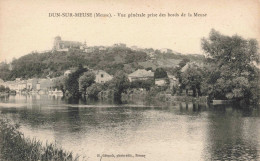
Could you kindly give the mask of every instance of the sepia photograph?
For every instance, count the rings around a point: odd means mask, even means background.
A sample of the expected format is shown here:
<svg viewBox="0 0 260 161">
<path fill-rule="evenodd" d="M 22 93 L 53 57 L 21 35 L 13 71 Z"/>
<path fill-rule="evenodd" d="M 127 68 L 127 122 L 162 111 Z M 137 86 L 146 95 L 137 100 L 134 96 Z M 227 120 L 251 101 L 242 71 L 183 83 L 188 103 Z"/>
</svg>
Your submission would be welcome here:
<svg viewBox="0 0 260 161">
<path fill-rule="evenodd" d="M 260 160 L 260 13 L 260 0 L 140 0 L 0 0 L 0 161 L 191 161 L 232 160 L 237 161 Z"/>
</svg>

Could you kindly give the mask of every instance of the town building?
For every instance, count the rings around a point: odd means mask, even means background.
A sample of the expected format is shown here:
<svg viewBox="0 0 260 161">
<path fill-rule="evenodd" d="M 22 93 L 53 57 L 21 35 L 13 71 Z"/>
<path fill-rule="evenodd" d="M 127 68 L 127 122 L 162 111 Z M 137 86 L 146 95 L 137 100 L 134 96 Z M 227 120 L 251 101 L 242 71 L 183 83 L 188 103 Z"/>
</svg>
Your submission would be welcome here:
<svg viewBox="0 0 260 161">
<path fill-rule="evenodd" d="M 106 51 L 108 49 L 106 47 L 102 46 L 97 49 L 100 51 Z"/>
<path fill-rule="evenodd" d="M 150 71 L 150 70 L 148 71 L 144 69 L 139 69 L 134 72 L 128 75 L 128 78 L 130 82 L 137 80 L 141 80 L 154 79 L 154 72 Z"/>
<path fill-rule="evenodd" d="M 8 81 L 4 83 L 4 86 L 10 88 L 8 89 L 13 90 L 17 91 L 18 90 L 18 86 L 16 82 L 14 81 Z"/>
<path fill-rule="evenodd" d="M 94 52 L 94 47 L 89 47 L 84 50 L 86 53 L 90 53 Z"/>
<path fill-rule="evenodd" d="M 170 53 L 174 52 L 170 49 L 164 48 L 159 50 L 161 51 L 159 52 L 164 53 Z"/>
<path fill-rule="evenodd" d="M 0 85 L 5 86 L 5 82 L 1 79 L 0 80 Z"/>
<path fill-rule="evenodd" d="M 148 57 L 149 55 L 150 59 L 155 60 L 156 59 L 155 56 L 155 52 L 150 52 L 149 54 L 148 52 Z"/>
<path fill-rule="evenodd" d="M 55 37 L 54 42 L 53 50 L 60 51 L 68 51 L 68 49 L 72 48 L 76 48 L 80 49 L 82 45 L 83 47 L 85 44 L 80 43 L 82 42 L 72 41 L 66 41 L 62 40 L 60 36 L 56 36 L 58 37 Z"/>
<path fill-rule="evenodd" d="M 170 89 L 173 89 L 173 86 L 177 86 L 179 84 L 178 80 L 175 76 L 168 74 L 169 81 L 170 85 L 169 83 L 170 87 Z"/>
<path fill-rule="evenodd" d="M 156 78 L 155 81 L 155 85 L 160 86 L 166 86 L 168 81 L 167 82 L 168 78 Z"/>
<path fill-rule="evenodd" d="M 104 83 L 113 79 L 113 76 L 110 75 L 106 72 L 102 70 L 93 70 L 92 72 L 94 73 L 96 77 L 95 80 L 96 83 Z"/>
<path fill-rule="evenodd" d="M 29 90 L 38 90 L 36 88 L 38 80 L 36 78 L 32 78 L 32 79 L 27 80 L 26 84 L 27 82 L 26 86 L 26 89 Z"/>
<path fill-rule="evenodd" d="M 72 71 L 71 70 L 67 70 L 64 72 L 64 76 L 70 76 L 68 75 L 72 73 Z"/>
<path fill-rule="evenodd" d="M 202 65 L 204 64 L 200 64 L 195 62 L 188 62 L 183 68 L 182 66 L 181 72 L 185 72 L 188 68 L 196 68 L 204 66 Z"/>
<path fill-rule="evenodd" d="M 113 45 L 113 47 L 117 47 L 126 48 L 126 44 L 121 43 L 117 43 Z"/>
<path fill-rule="evenodd" d="M 47 91 L 50 91 L 52 89 L 53 85 L 53 83 L 51 79 L 39 79 L 37 83 L 36 90 L 37 88 L 37 92 L 38 90 L 40 94 L 45 94 L 49 92 Z"/>
<path fill-rule="evenodd" d="M 27 88 L 27 81 L 26 80 L 22 80 L 18 82 L 17 81 L 18 86 L 18 90 L 17 88 L 18 92 L 28 89 Z"/>
<path fill-rule="evenodd" d="M 130 49 L 134 51 L 140 51 L 142 49 L 138 48 L 138 46 L 131 46 Z"/>
</svg>

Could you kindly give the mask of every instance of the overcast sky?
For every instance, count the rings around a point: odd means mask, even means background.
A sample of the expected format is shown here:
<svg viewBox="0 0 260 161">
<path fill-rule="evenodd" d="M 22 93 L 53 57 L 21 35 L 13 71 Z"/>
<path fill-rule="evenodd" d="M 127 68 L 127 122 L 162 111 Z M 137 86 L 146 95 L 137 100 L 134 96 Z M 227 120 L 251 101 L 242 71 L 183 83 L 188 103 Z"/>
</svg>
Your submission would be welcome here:
<svg viewBox="0 0 260 161">
<path fill-rule="evenodd" d="M 102 45 L 106 46 L 121 42 L 125 43 L 129 46 L 135 45 L 146 48 L 150 47 L 155 48 L 168 48 L 183 53 L 202 53 L 200 41 L 202 37 L 208 37 L 209 32 L 213 28 L 222 33 L 228 35 L 238 34 L 246 38 L 256 38 L 259 42 L 260 38 L 260 0 L 167 0 L 163 2 L 159 1 L 137 0 L 64 0 L 25 0 L 21 1 L 15 0 L 0 0 L 0 61 L 6 60 L 9 61 L 14 57 L 18 58 L 35 50 L 39 51 L 51 49 L 53 45 L 53 40 L 55 36 L 60 35 L 63 40 L 82 41 L 86 41 L 88 46 L 97 45 Z M 50 18 L 48 13 L 58 13 L 64 12 L 109 13 L 116 15 L 119 13 L 173 13 L 185 13 L 186 17 L 165 18 L 120 18 L 116 16 L 111 18 Z M 197 13 L 205 13 L 208 15 L 203 18 L 187 17 L 188 13 Z"/>
</svg>

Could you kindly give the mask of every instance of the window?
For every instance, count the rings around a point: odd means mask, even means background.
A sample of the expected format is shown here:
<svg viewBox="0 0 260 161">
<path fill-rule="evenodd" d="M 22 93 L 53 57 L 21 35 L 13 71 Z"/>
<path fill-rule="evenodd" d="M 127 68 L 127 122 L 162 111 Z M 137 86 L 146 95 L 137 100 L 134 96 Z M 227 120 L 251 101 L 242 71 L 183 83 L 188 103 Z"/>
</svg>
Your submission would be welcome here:
<svg viewBox="0 0 260 161">
<path fill-rule="evenodd" d="M 101 74 L 101 78 L 105 77 L 103 76 L 105 75 Z"/>
</svg>

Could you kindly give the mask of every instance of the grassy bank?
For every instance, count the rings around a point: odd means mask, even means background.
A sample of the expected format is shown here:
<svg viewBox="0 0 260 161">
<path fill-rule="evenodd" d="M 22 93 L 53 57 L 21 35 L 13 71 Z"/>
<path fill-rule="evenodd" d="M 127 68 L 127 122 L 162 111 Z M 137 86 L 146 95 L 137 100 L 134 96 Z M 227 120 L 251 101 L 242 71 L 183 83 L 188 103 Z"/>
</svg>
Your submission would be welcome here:
<svg viewBox="0 0 260 161">
<path fill-rule="evenodd" d="M 53 144 L 48 144 L 44 145 L 40 142 L 34 139 L 33 140 L 25 137 L 22 133 L 18 131 L 19 125 L 17 124 L 14 125 L 10 123 L 10 121 L 6 119 L 0 118 L 0 160 L 17 161 L 50 161 L 48 160 L 55 161 L 70 161 L 74 160 L 74 161 L 78 160 L 77 158 L 73 158 L 72 153 L 67 152 Z"/>
</svg>

